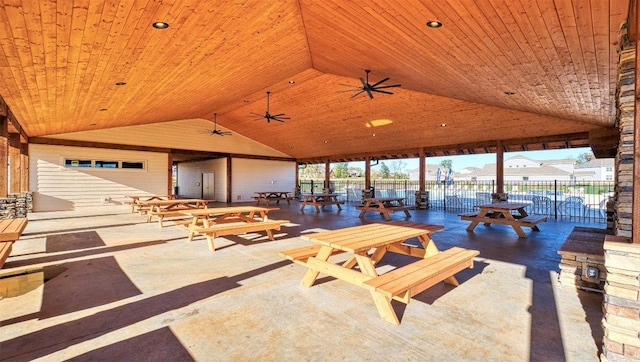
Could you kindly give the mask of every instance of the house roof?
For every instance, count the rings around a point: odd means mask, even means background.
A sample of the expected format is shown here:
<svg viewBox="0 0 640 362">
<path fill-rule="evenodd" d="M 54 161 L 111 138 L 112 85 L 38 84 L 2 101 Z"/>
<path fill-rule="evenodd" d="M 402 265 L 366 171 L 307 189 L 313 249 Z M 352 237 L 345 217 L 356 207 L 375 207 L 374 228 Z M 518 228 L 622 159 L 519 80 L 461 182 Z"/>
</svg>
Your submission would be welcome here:
<svg viewBox="0 0 640 362">
<path fill-rule="evenodd" d="M 560 176 L 565 175 L 570 175 L 571 173 L 563 170 L 556 167 L 543 164 L 539 167 L 505 167 L 503 171 L 505 176 L 517 176 L 554 175 Z M 476 176 L 491 176 L 495 177 L 496 173 L 496 166 L 495 162 L 490 164 L 487 164 L 481 169 L 475 172 L 469 175 Z"/>
<path fill-rule="evenodd" d="M 580 169 L 598 167 L 613 167 L 615 162 L 616 161 L 612 158 L 604 158 L 600 159 L 593 159 L 583 163 L 575 166 L 576 169 Z"/>
<path fill-rule="evenodd" d="M 216 2 L 186 0 L 137 2 L 132 0 L 83 1 L 18 0 L 1 6 L 0 94 L 8 107 L 0 110 L 9 116 L 12 131 L 42 143 L 45 136 L 63 139 L 75 135 L 87 142 L 100 142 L 100 130 L 108 130 L 122 143 L 135 142 L 135 138 L 119 137 L 122 126 L 154 125 L 163 131 L 162 123 L 211 120 L 216 112 L 218 126 L 299 160 L 357 160 L 372 155 L 388 158 L 496 152 L 498 138 L 506 151 L 581 147 L 588 146 L 589 133 L 615 126 L 615 97 L 620 30 L 627 17 L 630 0 L 513 0 L 445 1 L 437 0 L 390 2 L 383 0 L 269 0 Z M 162 147 L 165 138 L 184 138 L 183 148 L 190 149 L 190 130 L 188 126 L 180 134 L 159 131 L 157 146 Z M 366 81 L 366 70 L 370 70 L 369 84 L 402 86 L 382 89 L 394 94 L 358 92 Z M 269 113 L 291 118 L 281 122 L 259 117 L 266 114 L 268 91 L 270 96 Z M 431 29 L 424 24 L 430 20 L 439 20 L 443 26 Z M 158 20 L 170 24 L 163 30 L 150 26 Z"/>
</svg>

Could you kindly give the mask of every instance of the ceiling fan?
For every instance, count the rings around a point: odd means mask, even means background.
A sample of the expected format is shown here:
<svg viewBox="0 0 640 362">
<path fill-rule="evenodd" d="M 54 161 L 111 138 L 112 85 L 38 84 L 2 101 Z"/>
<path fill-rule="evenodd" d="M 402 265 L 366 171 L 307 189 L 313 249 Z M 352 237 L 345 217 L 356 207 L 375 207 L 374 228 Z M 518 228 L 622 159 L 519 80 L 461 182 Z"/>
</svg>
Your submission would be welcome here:
<svg viewBox="0 0 640 362">
<path fill-rule="evenodd" d="M 366 74 L 366 78 L 359 77 L 362 84 L 361 86 L 358 86 L 346 84 L 342 84 L 340 85 L 351 87 L 355 89 L 356 93 L 349 97 L 352 99 L 357 96 L 364 92 L 366 92 L 370 99 L 373 99 L 373 92 L 388 94 L 393 94 L 393 93 L 383 89 L 393 88 L 402 86 L 400 84 L 390 85 L 381 85 L 385 82 L 390 79 L 388 77 L 381 80 L 374 84 L 369 84 L 369 73 L 372 72 L 368 69 L 365 69 Z M 344 92 L 351 92 L 355 90 L 349 90 L 347 91 L 341 91 Z"/>
<path fill-rule="evenodd" d="M 208 130 L 205 132 L 211 135 L 217 135 L 221 136 L 232 135 L 232 132 L 226 131 L 224 131 L 217 129 L 217 113 L 214 113 L 214 129 L 212 130 Z"/>
<path fill-rule="evenodd" d="M 269 113 L 269 97 L 271 92 L 267 90 L 266 95 L 267 93 L 267 99 L 266 110 L 265 114 L 259 114 L 254 112 L 250 112 L 254 115 L 260 116 L 256 119 L 265 118 L 269 124 L 272 120 L 280 122 L 284 122 L 284 120 L 288 120 L 291 118 L 283 116 L 286 114 L 282 113 L 273 115 Z"/>
</svg>

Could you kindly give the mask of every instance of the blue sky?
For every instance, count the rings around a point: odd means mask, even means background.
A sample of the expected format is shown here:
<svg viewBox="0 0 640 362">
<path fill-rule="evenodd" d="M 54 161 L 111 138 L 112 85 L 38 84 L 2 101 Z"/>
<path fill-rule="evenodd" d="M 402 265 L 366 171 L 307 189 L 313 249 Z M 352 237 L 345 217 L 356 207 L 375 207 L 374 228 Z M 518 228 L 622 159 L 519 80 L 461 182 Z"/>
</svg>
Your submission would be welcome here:
<svg viewBox="0 0 640 362">
<path fill-rule="evenodd" d="M 478 155 L 465 155 L 455 156 L 433 157 L 427 157 L 426 161 L 428 165 L 437 165 L 443 160 L 448 159 L 452 160 L 452 165 L 453 171 L 458 172 L 467 167 L 473 166 L 481 168 L 486 164 L 496 162 L 496 154 L 480 154 Z M 577 158 L 579 154 L 592 152 L 590 148 L 574 148 L 570 149 L 551 150 L 537 151 L 505 152 L 504 159 L 519 155 L 535 160 L 549 160 L 554 159 Z M 403 159 L 404 165 L 403 170 L 409 171 L 419 167 L 418 163 L 418 159 Z M 392 161 L 383 161 L 389 166 Z M 357 163 L 354 163 L 354 166 L 361 166 Z M 374 168 L 380 166 L 374 166 Z"/>
</svg>

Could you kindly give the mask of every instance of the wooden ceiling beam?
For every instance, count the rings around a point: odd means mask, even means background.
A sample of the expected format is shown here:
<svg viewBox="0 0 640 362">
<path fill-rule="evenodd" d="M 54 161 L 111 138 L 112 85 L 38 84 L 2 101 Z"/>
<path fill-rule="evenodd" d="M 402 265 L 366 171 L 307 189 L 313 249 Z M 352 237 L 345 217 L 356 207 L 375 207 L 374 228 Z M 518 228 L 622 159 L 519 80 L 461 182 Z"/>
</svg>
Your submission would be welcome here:
<svg viewBox="0 0 640 362">
<path fill-rule="evenodd" d="M 513 152 L 511 149 L 525 151 L 529 149 L 529 145 L 535 145 L 530 148 L 553 149 L 558 149 L 582 147 L 588 147 L 590 142 L 590 134 L 597 141 L 610 131 L 606 127 L 592 132 L 582 132 L 560 135 L 502 140 L 503 151 Z M 423 147 L 424 153 L 427 157 L 449 156 L 456 155 L 476 154 L 479 153 L 471 150 L 482 150 L 486 153 L 495 153 L 497 145 L 496 141 L 485 141 L 472 143 L 447 145 L 445 146 Z M 352 154 L 350 155 L 336 155 L 324 157 L 318 157 L 302 159 L 296 159 L 299 164 L 320 164 L 327 161 L 332 162 L 343 162 L 364 161 L 366 158 L 366 154 Z M 417 158 L 420 154 L 420 148 L 416 149 L 392 150 L 374 153 L 370 153 L 370 156 L 383 160 L 388 159 Z"/>
</svg>

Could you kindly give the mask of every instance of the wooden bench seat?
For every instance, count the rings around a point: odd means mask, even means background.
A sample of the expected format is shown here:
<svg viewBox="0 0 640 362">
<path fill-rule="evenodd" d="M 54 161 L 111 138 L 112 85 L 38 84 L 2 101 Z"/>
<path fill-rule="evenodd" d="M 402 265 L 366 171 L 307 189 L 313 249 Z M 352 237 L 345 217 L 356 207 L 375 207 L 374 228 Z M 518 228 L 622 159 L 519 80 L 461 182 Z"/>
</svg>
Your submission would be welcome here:
<svg viewBox="0 0 640 362">
<path fill-rule="evenodd" d="M 453 275 L 467 268 L 473 268 L 473 258 L 480 253 L 475 250 L 471 250 L 454 247 L 437 254 L 396 269 L 382 275 L 373 278 L 364 282 L 363 286 L 373 292 L 374 300 L 382 318 L 398 326 L 399 321 L 390 303 L 391 299 L 405 303 L 409 303 L 411 297 L 444 280 L 454 286 L 459 284 Z"/>
<path fill-rule="evenodd" d="M 411 205 L 405 205 L 401 206 L 391 206 L 386 208 L 392 211 L 392 212 L 399 211 L 411 210 L 415 210 L 415 206 Z"/>
<path fill-rule="evenodd" d="M 521 223 L 529 225 L 535 225 L 541 222 L 546 222 L 547 220 L 547 216 L 541 215 L 530 215 L 525 217 L 517 219 L 518 222 Z"/>
<path fill-rule="evenodd" d="M 479 214 L 476 212 L 470 212 L 466 213 L 458 214 L 458 216 L 465 217 L 475 217 Z"/>
<path fill-rule="evenodd" d="M 148 213 L 148 217 L 147 222 L 150 222 L 152 218 L 154 216 L 158 218 L 159 227 L 162 228 L 163 226 L 163 222 L 164 218 L 174 218 L 179 217 L 184 219 L 186 218 L 190 218 L 190 216 L 184 214 L 178 211 L 171 210 L 167 211 L 159 211 L 151 210 L 146 213 Z"/>
<path fill-rule="evenodd" d="M 306 265 L 307 259 L 316 256 L 322 245 L 319 244 L 312 245 L 293 249 L 286 250 L 279 252 L 280 256 L 292 261 L 295 263 L 302 265 Z M 334 249 L 333 255 L 341 253 L 341 250 Z"/>
<path fill-rule="evenodd" d="M 199 234 L 204 235 L 207 239 L 210 251 L 215 251 L 214 239 L 219 236 L 243 234 L 248 232 L 265 231 L 270 240 L 274 240 L 273 230 L 280 230 L 282 224 L 286 224 L 290 222 L 289 220 L 267 220 L 263 221 L 226 223 L 212 225 L 207 228 L 189 228 Z"/>
<path fill-rule="evenodd" d="M 13 242 L 11 241 L 6 241 L 4 242 L 0 242 L 0 268 L 2 267 L 10 254 L 12 250 L 12 246 Z"/>
<path fill-rule="evenodd" d="M 19 239 L 28 223 L 28 218 L 15 218 L 13 219 L 6 219 L 0 220 L 0 268 L 2 267 L 12 251 L 13 242 Z"/>
</svg>

